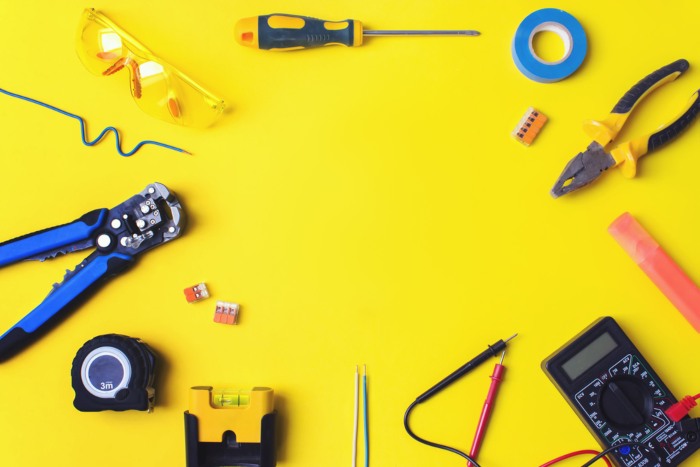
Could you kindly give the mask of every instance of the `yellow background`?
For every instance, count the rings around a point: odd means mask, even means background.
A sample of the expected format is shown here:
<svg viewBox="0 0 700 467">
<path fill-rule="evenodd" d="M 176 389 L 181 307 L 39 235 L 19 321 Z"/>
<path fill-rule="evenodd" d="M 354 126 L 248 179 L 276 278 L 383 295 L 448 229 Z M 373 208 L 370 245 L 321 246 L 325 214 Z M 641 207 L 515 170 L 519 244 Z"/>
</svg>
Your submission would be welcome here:
<svg viewBox="0 0 700 467">
<path fill-rule="evenodd" d="M 156 180 L 178 193 L 190 219 L 184 237 L 145 254 L 134 269 L 112 281 L 42 340 L 0 367 L 0 464 L 10 466 L 184 466 L 183 418 L 189 386 L 273 387 L 280 413 L 278 466 L 341 466 L 350 464 L 354 365 L 367 364 L 370 381 L 371 466 L 463 466 L 460 458 L 411 441 L 402 426 L 403 411 L 416 396 L 497 340 L 518 333 L 506 356 L 507 373 L 479 460 L 486 466 L 537 465 L 571 450 L 597 447 L 595 441 L 540 369 L 540 361 L 598 317 L 613 315 L 677 396 L 699 391 L 698 335 L 607 234 L 607 225 L 625 210 L 634 214 L 693 278 L 700 282 L 699 217 L 700 123 L 677 141 L 641 162 L 638 178 L 626 181 L 617 170 L 578 193 L 553 201 L 548 192 L 568 160 L 589 143 L 580 126 L 585 119 L 604 117 L 623 93 L 646 74 L 681 57 L 690 60 L 691 70 L 649 97 L 630 121 L 619 142 L 651 130 L 677 114 L 700 84 L 696 1 L 573 2 L 412 1 L 219 1 L 21 2 L 3 0 L 0 15 L 1 88 L 42 100 L 87 118 L 91 138 L 108 124 L 120 128 L 127 149 L 143 139 L 155 139 L 193 151 L 192 157 L 149 146 L 128 159 L 117 156 L 112 135 L 93 149 L 81 145 L 77 121 L 0 94 L 0 238 L 6 239 L 71 220 L 96 207 L 112 207 Z M 96 7 L 162 57 L 228 101 L 227 114 L 210 130 L 193 130 L 158 121 L 141 112 L 129 96 L 127 75 L 99 79 L 86 71 L 75 53 L 74 32 L 83 8 Z M 155 413 L 81 413 L 73 409 L 69 367 L 77 349 L 91 337 L 112 331 L 142 338 L 161 356 Z M 359 18 L 369 28 L 473 28 L 483 32 L 479 38 L 373 38 L 354 50 L 338 47 L 278 54 L 239 47 L 231 35 L 236 19 L 273 12 L 304 14 L 329 19 Z M 555 6 L 571 12 L 583 24 L 589 39 L 588 57 L 577 74 L 556 84 L 537 84 L 520 75 L 511 58 L 511 40 L 520 21 L 533 10 Z M 495 359 L 413 412 L 412 425 L 421 436 L 468 451 Z M 81 252 L 44 263 L 20 263 L 0 269 L 1 329 L 6 330 L 42 300 L 53 284 L 86 255 Z M 551 117 L 532 147 L 523 147 L 509 136 L 529 105 Z M 242 303 L 240 326 L 230 327 L 211 322 L 216 299 Z M 187 305 L 181 289 L 206 280 L 215 299 Z M 700 465 L 700 454 L 686 464 Z"/>
</svg>

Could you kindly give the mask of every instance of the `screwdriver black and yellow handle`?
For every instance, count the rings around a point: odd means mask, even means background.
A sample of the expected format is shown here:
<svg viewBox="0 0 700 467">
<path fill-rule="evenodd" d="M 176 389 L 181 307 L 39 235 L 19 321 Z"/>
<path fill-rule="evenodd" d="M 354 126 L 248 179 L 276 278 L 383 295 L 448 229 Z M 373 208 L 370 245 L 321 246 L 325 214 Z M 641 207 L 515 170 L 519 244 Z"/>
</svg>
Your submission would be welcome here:
<svg viewBox="0 0 700 467">
<path fill-rule="evenodd" d="M 630 178 L 635 177 L 637 166 L 637 160 L 644 155 L 651 152 L 674 139 L 693 122 L 700 112 L 700 91 L 696 91 L 692 96 L 685 108 L 674 120 L 653 133 L 619 145 L 609 153 L 615 161 L 615 165 L 619 167 L 625 177 Z"/>
<path fill-rule="evenodd" d="M 604 147 L 615 139 L 627 120 L 630 114 L 641 100 L 656 89 L 666 83 L 673 81 L 689 68 L 688 60 L 680 59 L 648 75 L 631 88 L 617 103 L 607 118 L 601 121 L 589 121 L 584 124 L 584 131 L 595 141 Z"/>
<path fill-rule="evenodd" d="M 235 27 L 235 39 L 239 44 L 258 49 L 286 51 L 330 45 L 361 46 L 363 35 L 362 23 L 356 20 L 330 21 L 303 16 L 284 14 L 271 14 L 242 19 L 238 21 Z"/>
</svg>

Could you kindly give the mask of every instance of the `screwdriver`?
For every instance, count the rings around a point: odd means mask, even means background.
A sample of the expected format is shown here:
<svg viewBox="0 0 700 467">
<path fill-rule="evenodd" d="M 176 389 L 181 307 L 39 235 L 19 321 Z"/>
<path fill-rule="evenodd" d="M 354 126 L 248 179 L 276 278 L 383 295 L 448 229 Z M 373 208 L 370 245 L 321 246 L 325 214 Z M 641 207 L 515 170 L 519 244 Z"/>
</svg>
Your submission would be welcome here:
<svg viewBox="0 0 700 467">
<path fill-rule="evenodd" d="M 364 36 L 478 36 L 480 32 L 471 30 L 364 30 L 361 22 L 356 20 L 328 21 L 310 17 L 286 14 L 272 14 L 240 19 L 235 26 L 235 39 L 239 44 L 257 49 L 286 51 L 330 45 L 342 45 L 356 47 L 362 45 Z"/>
</svg>

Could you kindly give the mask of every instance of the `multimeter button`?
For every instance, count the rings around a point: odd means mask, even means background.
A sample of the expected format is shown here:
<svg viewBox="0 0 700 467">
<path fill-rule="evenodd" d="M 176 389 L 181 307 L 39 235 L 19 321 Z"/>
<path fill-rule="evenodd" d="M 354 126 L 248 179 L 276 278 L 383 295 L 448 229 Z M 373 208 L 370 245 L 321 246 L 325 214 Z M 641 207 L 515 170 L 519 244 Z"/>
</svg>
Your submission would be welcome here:
<svg viewBox="0 0 700 467">
<path fill-rule="evenodd" d="M 650 418 L 653 407 L 653 400 L 651 395 L 642 382 L 633 377 L 616 377 L 611 380 L 602 391 L 601 396 L 600 404 L 602 412 L 612 425 L 622 429 L 642 427 Z"/>
</svg>

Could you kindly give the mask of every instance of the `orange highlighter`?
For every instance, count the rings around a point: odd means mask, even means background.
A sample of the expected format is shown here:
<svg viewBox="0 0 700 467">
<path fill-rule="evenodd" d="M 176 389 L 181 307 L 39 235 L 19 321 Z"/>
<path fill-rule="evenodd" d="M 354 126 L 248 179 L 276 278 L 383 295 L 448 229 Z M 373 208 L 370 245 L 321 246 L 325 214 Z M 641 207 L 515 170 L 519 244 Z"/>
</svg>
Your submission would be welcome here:
<svg viewBox="0 0 700 467">
<path fill-rule="evenodd" d="M 699 333 L 700 331 L 700 290 L 697 286 L 668 255 L 660 246 L 629 213 L 624 213 L 611 224 L 608 231 L 670 301 L 684 316 Z"/>
</svg>

